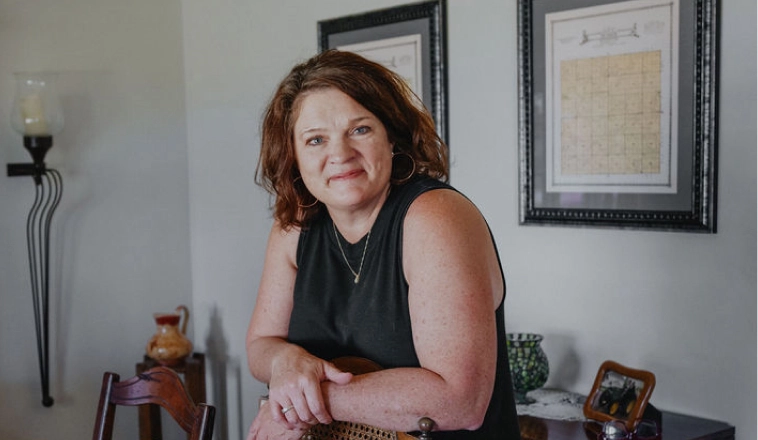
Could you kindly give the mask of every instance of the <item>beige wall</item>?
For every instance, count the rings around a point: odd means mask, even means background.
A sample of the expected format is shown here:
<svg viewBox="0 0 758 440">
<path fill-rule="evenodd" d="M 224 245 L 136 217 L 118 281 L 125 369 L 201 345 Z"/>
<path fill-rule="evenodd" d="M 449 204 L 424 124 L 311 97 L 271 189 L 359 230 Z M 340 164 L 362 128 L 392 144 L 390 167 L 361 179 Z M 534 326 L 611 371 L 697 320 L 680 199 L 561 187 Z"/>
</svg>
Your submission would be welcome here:
<svg viewBox="0 0 758 440">
<path fill-rule="evenodd" d="M 194 344 L 209 355 L 210 396 L 219 407 L 218 439 L 241 439 L 255 413 L 255 402 L 265 388 L 248 376 L 244 356 L 244 334 L 254 301 L 270 219 L 267 196 L 253 184 L 260 114 L 275 85 L 292 64 L 316 52 L 316 21 L 403 3 L 395 0 L 132 1 L 93 0 L 19 2 L 0 1 L 0 163 L 27 161 L 18 137 L 7 124 L 15 70 L 59 70 L 67 124 L 47 162 L 63 172 L 66 188 L 56 223 L 55 246 L 63 256 L 54 294 L 53 381 L 54 408 L 41 408 L 23 228 L 34 185 L 24 179 L 0 177 L 0 396 L 14 396 L 0 403 L 0 439 L 87 438 L 91 431 L 101 373 L 107 369 L 130 375 L 152 331 L 151 312 L 191 303 Z M 500 248 L 508 282 L 507 323 L 510 331 L 543 332 L 552 370 L 549 384 L 586 393 L 602 360 L 610 359 L 655 372 L 659 381 L 651 399 L 659 408 L 730 421 L 737 426 L 739 439 L 756 439 L 756 66 L 755 3 L 751 0 L 729 0 L 723 8 L 718 235 L 518 226 L 517 79 L 516 0 L 448 0 L 449 123 L 454 184 L 476 202 L 488 218 Z M 126 411 L 119 421 L 122 439 L 136 437 L 135 413 Z"/>
</svg>

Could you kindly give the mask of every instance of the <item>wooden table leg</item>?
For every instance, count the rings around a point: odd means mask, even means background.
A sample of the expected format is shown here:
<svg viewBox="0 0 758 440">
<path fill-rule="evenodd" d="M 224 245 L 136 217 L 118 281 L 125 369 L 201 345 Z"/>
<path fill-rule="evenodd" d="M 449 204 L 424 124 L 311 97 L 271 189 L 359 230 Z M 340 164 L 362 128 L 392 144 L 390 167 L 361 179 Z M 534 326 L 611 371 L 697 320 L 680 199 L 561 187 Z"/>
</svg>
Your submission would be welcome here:
<svg viewBox="0 0 758 440">
<path fill-rule="evenodd" d="M 206 395 L 205 376 L 205 362 L 204 355 L 200 353 L 194 353 L 190 359 L 188 359 L 185 365 L 185 383 L 189 393 L 195 404 L 202 403 L 207 403 Z"/>
</svg>

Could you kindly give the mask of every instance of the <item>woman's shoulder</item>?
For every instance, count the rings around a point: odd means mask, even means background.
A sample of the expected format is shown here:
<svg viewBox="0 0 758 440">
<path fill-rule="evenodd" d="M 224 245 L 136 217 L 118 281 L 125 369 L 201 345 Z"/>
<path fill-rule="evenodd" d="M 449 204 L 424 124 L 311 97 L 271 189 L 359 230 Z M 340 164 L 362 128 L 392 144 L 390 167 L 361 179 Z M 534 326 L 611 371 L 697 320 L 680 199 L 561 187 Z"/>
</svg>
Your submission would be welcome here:
<svg viewBox="0 0 758 440">
<path fill-rule="evenodd" d="M 296 241 L 298 236 L 301 234 L 301 227 L 292 225 L 293 226 L 283 226 L 279 221 L 275 220 L 272 225 L 270 233 L 271 239 L 277 242 L 290 242 L 294 240 Z"/>
<path fill-rule="evenodd" d="M 440 190 L 428 191 L 418 196 L 411 205 L 409 210 L 408 215 L 439 215 L 444 214 L 461 215 L 468 212 L 479 214 L 478 210 L 469 199 L 460 193 L 452 189 L 438 189 Z"/>
<path fill-rule="evenodd" d="M 288 262 L 293 266 L 296 266 L 296 254 L 301 233 L 301 228 L 296 226 L 283 227 L 280 222 L 275 221 L 271 228 L 267 249 L 267 254 L 272 258 L 283 259 Z"/>
<path fill-rule="evenodd" d="M 451 187 L 446 185 L 422 193 L 415 198 L 408 208 L 404 223 L 404 230 L 406 234 L 416 234 L 448 236 L 463 234 L 469 234 L 475 231 L 487 231 L 486 224 L 478 208 L 464 195 Z"/>
<path fill-rule="evenodd" d="M 452 222 L 459 222 L 464 219 L 468 220 L 481 216 L 475 206 L 461 193 L 447 183 L 425 176 L 416 176 L 409 182 L 392 190 L 380 222 L 388 222 L 393 225 L 402 225 L 403 234 L 428 231 L 434 225 L 444 228 Z"/>
<path fill-rule="evenodd" d="M 415 177 L 407 183 L 392 190 L 390 197 L 393 202 L 398 204 L 404 212 L 410 205 L 416 202 L 417 199 L 428 192 L 436 192 L 436 190 L 448 190 L 455 191 L 449 184 L 432 178 L 427 176 L 420 175 Z"/>
</svg>

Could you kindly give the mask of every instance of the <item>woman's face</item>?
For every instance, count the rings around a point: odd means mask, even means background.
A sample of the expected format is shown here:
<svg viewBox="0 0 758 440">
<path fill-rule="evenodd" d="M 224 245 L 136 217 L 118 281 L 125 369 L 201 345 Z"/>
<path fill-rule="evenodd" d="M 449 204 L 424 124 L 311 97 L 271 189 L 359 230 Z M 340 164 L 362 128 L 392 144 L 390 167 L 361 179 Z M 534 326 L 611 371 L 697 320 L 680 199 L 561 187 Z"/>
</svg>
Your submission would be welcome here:
<svg viewBox="0 0 758 440">
<path fill-rule="evenodd" d="M 389 189 L 392 164 L 392 149 L 385 128 L 378 118 L 346 94 L 336 89 L 328 88 L 310 92 L 301 99 L 293 134 L 296 158 L 303 181 L 310 192 L 330 209 L 349 210 L 366 208 L 370 209 L 383 202 Z"/>
</svg>

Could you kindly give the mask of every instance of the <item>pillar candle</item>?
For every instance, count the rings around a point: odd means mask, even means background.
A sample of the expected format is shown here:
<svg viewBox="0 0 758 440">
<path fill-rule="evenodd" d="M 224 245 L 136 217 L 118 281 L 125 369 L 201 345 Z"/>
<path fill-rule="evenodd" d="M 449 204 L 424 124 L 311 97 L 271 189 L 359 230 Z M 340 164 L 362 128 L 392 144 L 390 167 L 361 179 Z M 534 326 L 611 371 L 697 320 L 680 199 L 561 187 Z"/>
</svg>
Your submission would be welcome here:
<svg viewBox="0 0 758 440">
<path fill-rule="evenodd" d="M 36 136 L 49 135 L 48 125 L 46 120 L 42 98 L 39 94 L 32 94 L 20 100 L 21 114 L 24 122 L 25 132 L 25 136 Z"/>
</svg>

